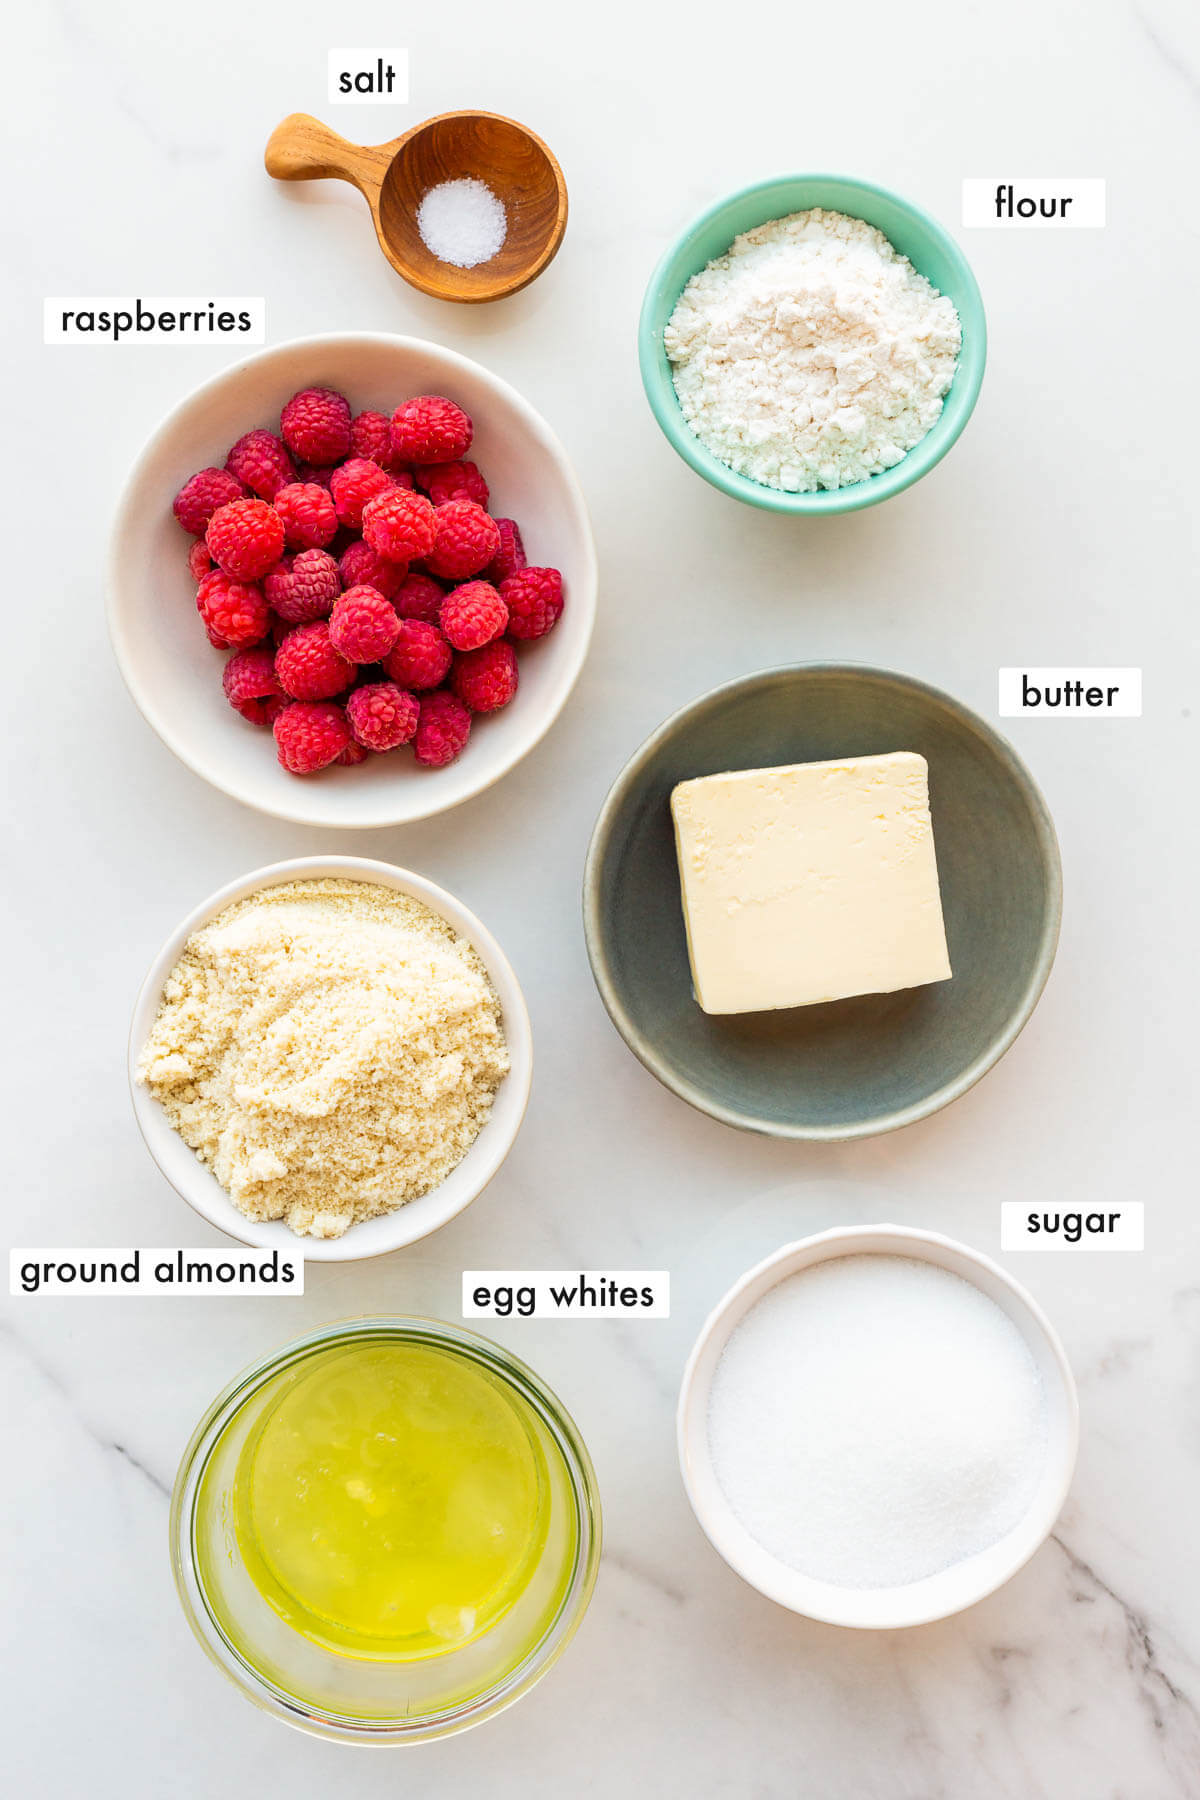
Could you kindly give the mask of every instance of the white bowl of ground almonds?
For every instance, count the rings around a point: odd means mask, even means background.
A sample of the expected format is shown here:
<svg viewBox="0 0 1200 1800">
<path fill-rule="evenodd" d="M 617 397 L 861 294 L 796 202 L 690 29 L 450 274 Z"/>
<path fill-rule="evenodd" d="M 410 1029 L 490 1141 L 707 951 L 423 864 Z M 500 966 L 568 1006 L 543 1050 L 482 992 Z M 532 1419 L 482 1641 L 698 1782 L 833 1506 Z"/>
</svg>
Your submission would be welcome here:
<svg viewBox="0 0 1200 1800">
<path fill-rule="evenodd" d="M 201 1216 L 244 1244 L 298 1251 L 311 1260 L 357 1260 L 420 1240 L 463 1210 L 494 1176 L 515 1140 L 527 1104 L 532 1072 L 531 1031 L 524 999 L 509 961 L 478 919 L 450 894 L 413 873 L 365 858 L 326 857 L 285 862 L 255 871 L 211 896 L 173 932 L 154 961 L 135 1006 L 128 1063 L 135 1113 L 146 1144 L 165 1177 Z"/>
</svg>

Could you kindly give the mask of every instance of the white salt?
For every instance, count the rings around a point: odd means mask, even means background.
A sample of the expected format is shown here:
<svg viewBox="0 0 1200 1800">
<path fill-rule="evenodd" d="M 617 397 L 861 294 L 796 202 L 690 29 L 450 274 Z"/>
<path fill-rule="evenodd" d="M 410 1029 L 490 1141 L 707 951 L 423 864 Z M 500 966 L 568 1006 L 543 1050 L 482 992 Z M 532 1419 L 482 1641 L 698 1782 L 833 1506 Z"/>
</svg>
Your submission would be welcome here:
<svg viewBox="0 0 1200 1800">
<path fill-rule="evenodd" d="M 717 1478 L 734 1513 L 764 1550 L 798 1572 L 845 1588 L 888 1588 L 918 1581 L 988 1548 L 1023 1518 L 1038 1486 L 1046 1455 L 1047 1413 L 1042 1381 L 1024 1338 L 1000 1307 L 967 1280 L 923 1261 L 883 1254 L 860 1254 L 828 1260 L 783 1281 L 752 1308 L 729 1339 L 714 1376 L 708 1418 L 709 1445 Z"/>
<path fill-rule="evenodd" d="M 491 260 L 504 244 L 507 230 L 505 206 L 485 183 L 475 178 L 465 177 L 443 182 L 425 191 L 417 212 L 418 230 L 425 245 L 438 260 L 463 268 L 472 268 Z"/>
</svg>

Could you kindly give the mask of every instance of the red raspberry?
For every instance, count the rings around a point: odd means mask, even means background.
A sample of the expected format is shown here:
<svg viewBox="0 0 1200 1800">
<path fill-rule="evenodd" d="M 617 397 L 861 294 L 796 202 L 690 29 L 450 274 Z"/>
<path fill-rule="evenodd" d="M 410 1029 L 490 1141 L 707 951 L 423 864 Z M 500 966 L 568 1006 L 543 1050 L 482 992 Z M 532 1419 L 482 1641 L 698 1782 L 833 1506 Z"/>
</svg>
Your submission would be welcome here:
<svg viewBox="0 0 1200 1800">
<path fill-rule="evenodd" d="M 257 429 L 246 434 L 234 444 L 226 460 L 225 469 L 261 498 L 271 501 L 280 488 L 297 480 L 295 469 L 284 445 L 275 435 L 264 429 Z"/>
<path fill-rule="evenodd" d="M 531 640 L 544 636 L 553 628 L 562 613 L 564 601 L 561 573 L 553 568 L 527 566 L 501 582 L 499 592 L 509 609 L 508 636 L 519 641 Z"/>
<path fill-rule="evenodd" d="M 424 553 L 429 571 L 434 575 L 460 581 L 477 574 L 487 566 L 499 551 L 500 541 L 495 523 L 481 507 L 469 500 L 451 500 L 434 511 L 435 542 L 431 552 Z"/>
<path fill-rule="evenodd" d="M 378 752 L 385 752 L 410 740 L 418 726 L 419 704 L 415 696 L 389 681 L 361 685 L 350 695 L 346 707 L 350 727 L 357 741 L 368 749 Z"/>
<path fill-rule="evenodd" d="M 439 623 L 444 634 L 454 649 L 465 652 L 479 649 L 503 633 L 508 621 L 507 608 L 496 589 L 486 582 L 475 580 L 456 588 L 444 599 L 440 610 Z"/>
<path fill-rule="evenodd" d="M 455 657 L 450 683 L 451 690 L 474 713 L 491 713 L 505 706 L 515 695 L 518 685 L 518 669 L 516 653 L 512 645 L 504 640 L 498 640 L 477 649 Z"/>
<path fill-rule="evenodd" d="M 514 520 L 501 518 L 495 521 L 500 540 L 500 548 L 485 572 L 485 578 L 497 586 L 511 575 L 527 566 L 527 560 L 520 531 Z"/>
<path fill-rule="evenodd" d="M 354 666 L 339 653 L 331 641 L 327 621 L 320 620 L 294 628 L 278 647 L 275 660 L 276 678 L 282 690 L 295 699 L 309 701 L 326 700 L 350 686 L 355 674 Z"/>
<path fill-rule="evenodd" d="M 228 661 L 223 672 L 223 688 L 229 702 L 242 717 L 252 724 L 260 726 L 270 725 L 285 703 L 275 678 L 273 649 L 265 646 L 237 651 Z"/>
<path fill-rule="evenodd" d="M 428 465 L 419 469 L 416 476 L 419 485 L 429 496 L 436 507 L 455 499 L 469 499 L 486 510 L 490 498 L 488 484 L 474 462 L 455 461 Z"/>
<path fill-rule="evenodd" d="M 371 460 L 402 481 L 402 485 L 412 487 L 412 478 L 392 454 L 390 419 L 378 411 L 364 411 L 353 419 L 351 427 L 351 449 L 354 456 Z"/>
<path fill-rule="evenodd" d="M 265 597 L 258 587 L 235 581 L 221 570 L 214 570 L 200 583 L 196 597 L 197 607 L 212 643 L 219 648 L 243 649 L 259 643 L 267 634 L 270 622 L 269 610 Z"/>
<path fill-rule="evenodd" d="M 340 759 L 351 740 L 349 727 L 342 708 L 331 704 L 313 704 L 298 702 L 284 707 L 275 718 L 273 727 L 279 763 L 292 774 L 301 775 L 313 773 Z"/>
<path fill-rule="evenodd" d="M 473 437 L 473 427 L 469 416 L 453 402 L 441 396 L 420 396 L 403 403 L 391 416 L 391 449 L 393 457 L 401 463 L 413 465 L 442 463 L 458 459 L 465 455 Z"/>
<path fill-rule="evenodd" d="M 422 697 L 420 704 L 420 715 L 414 739 L 414 753 L 417 761 L 426 767 L 441 767 L 453 761 L 462 751 L 470 734 L 471 714 L 462 702 L 444 688 Z"/>
<path fill-rule="evenodd" d="M 361 528 L 363 509 L 367 502 L 379 494 L 390 490 L 394 484 L 390 476 L 376 463 L 364 458 L 351 458 L 332 472 L 330 490 L 340 523 L 351 528 Z"/>
<path fill-rule="evenodd" d="M 363 535 L 369 546 L 393 562 L 407 562 L 429 555 L 435 543 L 435 509 L 426 497 L 397 487 L 393 487 L 369 501 L 363 509 L 362 519 Z"/>
<path fill-rule="evenodd" d="M 372 587 L 387 599 L 392 599 L 400 588 L 405 579 L 407 564 L 392 562 L 381 556 L 362 539 L 353 541 L 345 550 L 339 561 L 338 568 L 342 584 L 346 589 L 363 584 Z"/>
<path fill-rule="evenodd" d="M 383 659 L 384 671 L 389 678 L 402 688 L 421 690 L 435 688 L 444 679 L 451 665 L 452 655 L 451 647 L 436 626 L 417 619 L 401 620 L 399 633 L 394 647 Z"/>
<path fill-rule="evenodd" d="M 395 644 L 400 628 L 400 621 L 390 603 L 376 590 L 364 584 L 346 590 L 335 603 L 329 621 L 330 640 L 336 649 L 352 663 L 363 664 L 380 660 Z"/>
<path fill-rule="evenodd" d="M 402 618 L 414 618 L 436 625 L 442 603 L 446 595 L 442 586 L 430 576 L 415 572 L 407 577 L 392 597 L 396 612 Z"/>
<path fill-rule="evenodd" d="M 210 552 L 221 569 L 236 580 L 253 581 L 266 574 L 281 558 L 284 548 L 284 530 L 282 522 L 272 508 L 262 499 L 248 498 L 229 502 L 213 514 L 206 531 L 206 542 Z"/>
<path fill-rule="evenodd" d="M 350 410 L 347 400 L 331 389 L 314 387 L 300 391 L 287 402 L 282 411 L 280 425 L 284 441 L 295 456 L 320 468 L 341 462 L 350 452 Z"/>
<path fill-rule="evenodd" d="M 305 623 L 328 616 L 341 589 L 338 566 L 327 550 L 309 549 L 293 557 L 287 557 L 265 578 L 264 589 L 269 604 L 280 617 L 290 625 Z"/>
<path fill-rule="evenodd" d="M 351 426 L 351 452 L 354 457 L 369 459 L 385 468 L 390 455 L 390 422 L 386 415 L 377 411 L 366 410 L 352 418 Z"/>
<path fill-rule="evenodd" d="M 276 494 L 273 505 L 283 524 L 286 544 L 292 549 L 321 548 L 329 544 L 336 534 L 338 522 L 335 506 L 328 492 L 318 483 L 297 483 L 287 484 Z"/>
<path fill-rule="evenodd" d="M 205 542 L 200 538 L 191 547 L 188 557 L 188 568 L 193 578 L 199 583 L 215 567 L 213 560 Z"/>
<path fill-rule="evenodd" d="M 298 463 L 296 472 L 297 478 L 300 483 L 317 485 L 329 492 L 333 471 L 331 467 L 320 467 L 306 463 Z"/>
<path fill-rule="evenodd" d="M 338 765 L 345 766 L 355 766 L 368 760 L 369 752 L 352 737 L 335 760 Z"/>
<path fill-rule="evenodd" d="M 235 499 L 245 496 L 246 490 L 242 483 L 226 470 L 209 467 L 192 476 L 176 494 L 173 504 L 173 512 L 182 528 L 196 537 L 203 537 L 210 519 L 217 509 Z"/>
</svg>

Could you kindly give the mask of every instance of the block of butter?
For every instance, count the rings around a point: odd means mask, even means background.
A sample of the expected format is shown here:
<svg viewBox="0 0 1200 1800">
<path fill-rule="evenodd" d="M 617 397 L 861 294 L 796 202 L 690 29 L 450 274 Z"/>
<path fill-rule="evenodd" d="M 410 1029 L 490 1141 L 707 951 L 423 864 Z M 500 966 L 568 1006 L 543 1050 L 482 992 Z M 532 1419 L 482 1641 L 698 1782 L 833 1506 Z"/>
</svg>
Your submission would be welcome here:
<svg viewBox="0 0 1200 1800">
<path fill-rule="evenodd" d="M 937 873 L 925 759 L 917 753 L 901 752 L 713 775 L 680 782 L 671 797 L 688 945 L 696 998 L 705 1012 L 723 1014 L 792 1007 L 938 982 L 951 977 Z"/>
</svg>

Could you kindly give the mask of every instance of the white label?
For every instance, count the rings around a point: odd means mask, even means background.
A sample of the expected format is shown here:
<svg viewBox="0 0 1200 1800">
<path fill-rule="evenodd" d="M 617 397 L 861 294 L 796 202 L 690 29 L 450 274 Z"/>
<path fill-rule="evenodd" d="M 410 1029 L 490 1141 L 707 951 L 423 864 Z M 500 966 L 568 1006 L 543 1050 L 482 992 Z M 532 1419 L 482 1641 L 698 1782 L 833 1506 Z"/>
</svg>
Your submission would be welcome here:
<svg viewBox="0 0 1200 1800">
<path fill-rule="evenodd" d="M 1004 1252 L 1090 1250 L 1121 1251 L 1142 1251 L 1144 1247 L 1144 1203 L 1136 1202 L 1089 1209 L 1021 1202 L 1003 1202 L 1001 1206 L 1001 1248 Z"/>
<path fill-rule="evenodd" d="M 462 1284 L 462 1318 L 579 1318 L 632 1317 L 663 1320 L 669 1317 L 669 1271 L 564 1270 L 560 1271 L 482 1271 L 463 1271 Z"/>
<path fill-rule="evenodd" d="M 299 1253 L 238 1247 L 231 1250 L 128 1247 L 103 1249 L 59 1248 L 15 1248 L 10 1251 L 10 1294 L 72 1295 L 164 1295 L 180 1297 L 244 1295 L 301 1295 L 304 1290 L 304 1259 Z"/>
<path fill-rule="evenodd" d="M 1106 181 L 1101 178 L 1056 177 L 1046 178 L 983 177 L 962 180 L 962 224 L 968 228 L 1022 227 L 1041 228 L 1098 228 L 1106 225 Z"/>
<path fill-rule="evenodd" d="M 384 48 L 339 48 L 328 51 L 328 101 L 335 104 L 345 103 L 406 104 L 409 97 L 409 54 L 406 49 Z"/>
<path fill-rule="evenodd" d="M 124 296 L 52 296 L 44 300 L 44 342 L 48 345 L 77 344 L 89 345 L 125 343 L 178 345 L 182 343 L 211 344 L 230 340 L 245 346 L 265 343 L 266 311 L 263 297 L 161 296 Z"/>
<path fill-rule="evenodd" d="M 1017 667 L 998 670 L 998 704 L 1000 717 L 1078 718 L 1098 715 L 1121 718 L 1142 717 L 1142 670 L 1138 668 L 1071 668 Z"/>
</svg>

